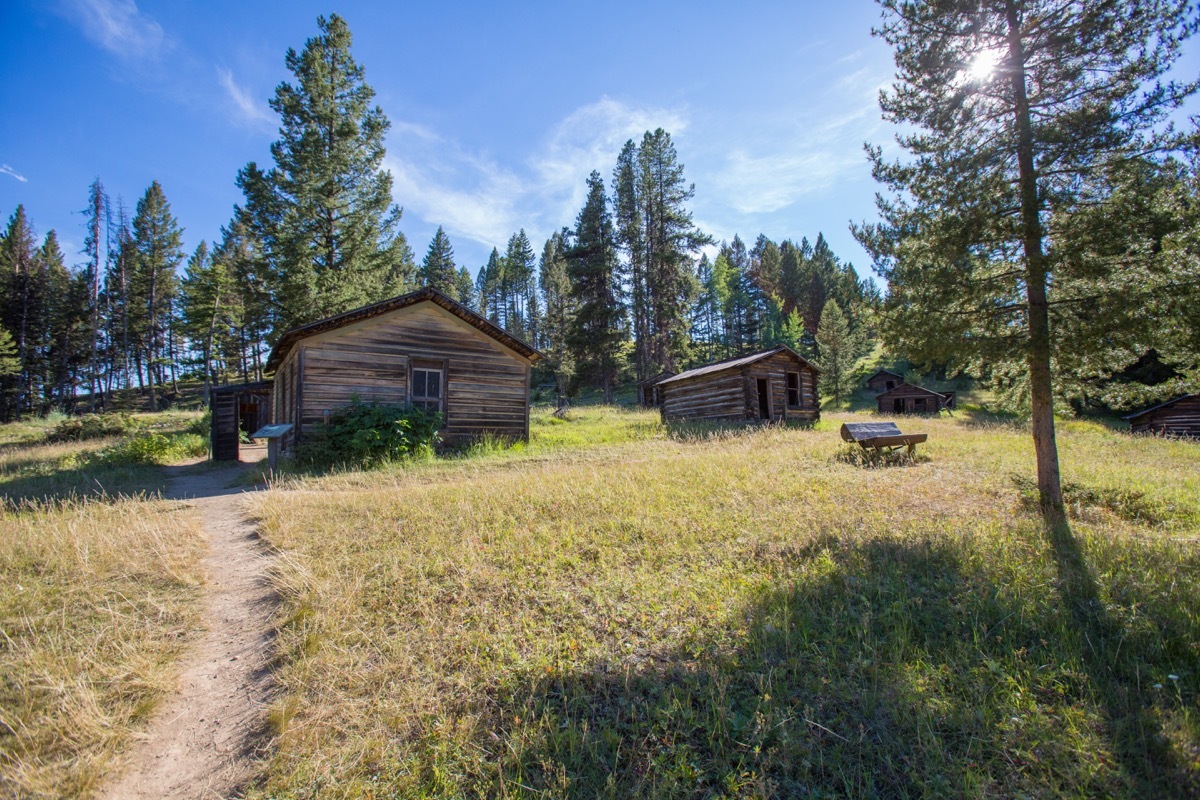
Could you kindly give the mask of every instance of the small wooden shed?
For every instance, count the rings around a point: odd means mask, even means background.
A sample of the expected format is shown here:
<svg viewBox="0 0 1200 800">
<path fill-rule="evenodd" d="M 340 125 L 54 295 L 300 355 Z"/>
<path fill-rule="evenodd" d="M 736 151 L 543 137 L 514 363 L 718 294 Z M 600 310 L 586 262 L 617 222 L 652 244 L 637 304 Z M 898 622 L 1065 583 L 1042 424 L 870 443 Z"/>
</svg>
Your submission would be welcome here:
<svg viewBox="0 0 1200 800">
<path fill-rule="evenodd" d="M 884 392 L 892 389 L 904 382 L 902 375 L 886 370 L 880 369 L 866 380 L 866 387 L 869 391 L 878 392 Z"/>
<path fill-rule="evenodd" d="M 528 439 L 530 366 L 542 357 L 537 350 L 441 292 L 427 288 L 334 316 L 285 332 L 270 354 L 266 367 L 274 376 L 272 422 L 296 425 L 282 445 L 285 452 L 335 410 L 357 398 L 361 401 L 417 405 L 443 413 L 442 441 L 452 446 L 486 433 L 512 438 Z"/>
<path fill-rule="evenodd" d="M 900 384 L 884 392 L 877 397 L 878 409 L 879 413 L 894 414 L 935 413 L 944 408 L 953 408 L 952 401 L 945 395 L 917 386 L 905 383 Z"/>
<path fill-rule="evenodd" d="M 211 414 L 210 443 L 211 456 L 214 461 L 238 461 L 241 434 L 248 436 L 270 422 L 272 381 L 213 386 L 210 390 L 210 410 Z"/>
<path fill-rule="evenodd" d="M 1200 394 L 1187 394 L 1123 417 L 1130 423 L 1132 433 L 1146 433 L 1194 438 L 1200 439 Z"/>
<path fill-rule="evenodd" d="M 768 350 L 696 368 L 662 380 L 656 385 L 661 397 L 661 412 L 664 421 L 695 420 L 759 420 L 763 421 L 814 420 L 819 418 L 819 401 L 817 387 L 820 370 L 785 345 Z"/>
<path fill-rule="evenodd" d="M 661 405 L 661 393 L 658 389 L 658 384 L 667 378 L 675 376 L 676 372 L 668 370 L 663 370 L 656 375 L 636 383 L 638 403 L 643 406 L 650 407 L 656 407 Z"/>
</svg>

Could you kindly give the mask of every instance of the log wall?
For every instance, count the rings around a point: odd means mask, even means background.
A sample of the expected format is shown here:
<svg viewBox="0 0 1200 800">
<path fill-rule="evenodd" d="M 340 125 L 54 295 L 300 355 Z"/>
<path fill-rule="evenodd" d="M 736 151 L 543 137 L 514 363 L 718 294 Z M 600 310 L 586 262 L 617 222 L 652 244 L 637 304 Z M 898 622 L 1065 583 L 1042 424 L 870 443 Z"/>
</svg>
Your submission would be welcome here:
<svg viewBox="0 0 1200 800">
<path fill-rule="evenodd" d="M 879 413 L 887 414 L 904 413 L 936 413 L 944 407 L 945 400 L 938 394 L 920 387 L 903 384 L 878 396 L 877 401 Z M 903 409 L 895 409 L 897 399 L 903 404 Z M 924 408 L 918 408 L 918 399 L 924 399 Z"/>
<path fill-rule="evenodd" d="M 1170 405 L 1150 411 L 1131 420 L 1131 432 L 1136 433 L 1148 433 L 1187 437 L 1200 439 L 1200 395 L 1184 398 Z"/>
<path fill-rule="evenodd" d="M 687 420 L 760 420 L 758 379 L 766 379 L 770 396 L 770 421 L 819 419 L 819 404 L 817 396 L 817 372 L 786 353 L 780 353 L 750 364 L 660 384 L 662 414 L 664 421 Z M 787 372 L 798 373 L 799 379 L 800 406 L 787 406 Z"/>
<path fill-rule="evenodd" d="M 413 367 L 443 370 L 444 442 L 454 444 L 486 432 L 513 438 L 527 438 L 530 362 L 433 303 L 419 303 L 382 316 L 306 338 L 295 346 L 277 372 L 277 385 L 295 386 L 294 394 L 280 392 L 281 411 L 290 418 L 276 418 L 282 422 L 296 421 L 299 435 L 321 424 L 330 411 L 350 404 L 355 397 L 365 402 L 408 403 Z"/>
</svg>

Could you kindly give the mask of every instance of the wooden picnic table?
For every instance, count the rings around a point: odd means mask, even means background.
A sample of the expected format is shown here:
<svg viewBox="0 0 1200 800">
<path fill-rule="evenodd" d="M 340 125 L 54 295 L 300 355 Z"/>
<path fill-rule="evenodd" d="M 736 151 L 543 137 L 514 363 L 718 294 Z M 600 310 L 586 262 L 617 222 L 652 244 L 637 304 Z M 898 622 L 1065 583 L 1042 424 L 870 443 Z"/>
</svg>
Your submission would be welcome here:
<svg viewBox="0 0 1200 800">
<path fill-rule="evenodd" d="M 917 444 L 927 442 L 928 435 L 924 433 L 914 434 L 903 434 L 895 423 L 844 423 L 840 429 L 841 437 L 847 442 L 859 444 L 864 450 L 872 450 L 878 455 L 888 454 L 901 447 L 906 447 L 908 456 L 915 455 Z"/>
</svg>

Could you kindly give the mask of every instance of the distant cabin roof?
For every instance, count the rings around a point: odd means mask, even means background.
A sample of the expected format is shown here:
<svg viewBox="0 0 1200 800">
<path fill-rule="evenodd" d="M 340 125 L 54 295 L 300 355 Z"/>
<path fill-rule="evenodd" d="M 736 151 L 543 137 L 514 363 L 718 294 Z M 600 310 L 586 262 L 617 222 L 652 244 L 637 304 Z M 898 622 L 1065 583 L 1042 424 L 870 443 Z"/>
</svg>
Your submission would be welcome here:
<svg viewBox="0 0 1200 800">
<path fill-rule="evenodd" d="M 894 394 L 911 394 L 913 390 L 920 393 L 941 398 L 947 397 L 947 395 L 912 384 L 902 383 L 878 395 L 879 399 Z"/>
<path fill-rule="evenodd" d="M 781 353 L 786 353 L 790 354 L 810 368 L 819 373 L 820 371 L 808 361 L 787 346 L 782 345 L 771 349 L 748 355 L 722 361 L 689 370 L 665 379 L 658 383 L 662 385 L 748 365 Z"/>
<path fill-rule="evenodd" d="M 295 344 L 308 337 L 425 302 L 431 302 L 459 318 L 514 351 L 534 362 L 542 358 L 542 354 L 524 341 L 508 333 L 482 316 L 437 290 L 427 287 L 414 292 L 355 309 L 286 331 L 273 348 L 265 368 L 268 373 L 277 369 Z"/>
<path fill-rule="evenodd" d="M 876 372 L 867 378 L 866 381 L 869 382 L 882 375 L 893 376 L 891 377 L 902 378 L 903 376 L 885 369 L 881 369 Z"/>
<path fill-rule="evenodd" d="M 1124 420 L 1131 420 L 1157 410 L 1171 406 L 1181 401 L 1192 398 L 1200 397 L 1200 395 L 1194 394 L 1185 394 L 1142 410 L 1130 414 L 1123 417 Z"/>
</svg>

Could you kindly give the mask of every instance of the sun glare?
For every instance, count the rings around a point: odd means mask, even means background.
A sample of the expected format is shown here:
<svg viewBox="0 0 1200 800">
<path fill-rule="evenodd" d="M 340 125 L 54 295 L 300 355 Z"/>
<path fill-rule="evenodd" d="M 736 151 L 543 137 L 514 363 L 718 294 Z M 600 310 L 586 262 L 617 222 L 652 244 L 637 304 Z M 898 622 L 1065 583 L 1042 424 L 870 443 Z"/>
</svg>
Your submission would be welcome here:
<svg viewBox="0 0 1200 800">
<path fill-rule="evenodd" d="M 995 50 L 981 50 L 974 58 L 966 74 L 968 79 L 972 82 L 982 82 L 991 77 L 999 63 L 1002 54 Z"/>
</svg>

